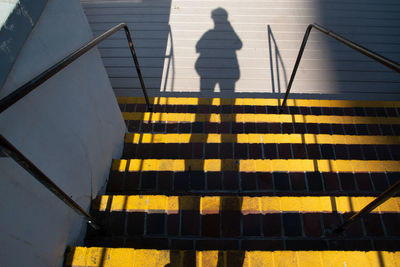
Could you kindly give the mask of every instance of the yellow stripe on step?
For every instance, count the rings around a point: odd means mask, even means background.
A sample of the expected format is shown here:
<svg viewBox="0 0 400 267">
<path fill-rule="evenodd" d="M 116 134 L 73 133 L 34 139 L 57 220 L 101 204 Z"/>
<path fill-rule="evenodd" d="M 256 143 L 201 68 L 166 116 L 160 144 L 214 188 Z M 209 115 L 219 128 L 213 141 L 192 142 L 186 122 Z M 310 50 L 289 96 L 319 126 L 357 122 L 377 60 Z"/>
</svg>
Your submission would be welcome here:
<svg viewBox="0 0 400 267">
<path fill-rule="evenodd" d="M 197 98 L 175 97 L 153 97 L 149 99 L 152 104 L 167 105 L 237 105 L 278 106 L 281 100 L 277 99 L 253 98 Z M 400 101 L 371 101 L 349 100 L 329 100 L 307 99 L 287 99 L 287 106 L 310 107 L 383 107 L 400 107 Z M 118 103 L 123 104 L 145 104 L 145 101 L 143 97 L 117 97 Z"/>
<path fill-rule="evenodd" d="M 221 210 L 228 211 L 241 211 L 243 215 L 252 214 L 262 214 L 286 212 L 317 213 L 315 212 L 326 213 L 337 212 L 341 213 L 350 212 L 358 212 L 376 198 L 372 197 L 326 196 L 282 197 L 268 196 L 258 197 L 216 196 L 174 196 L 152 195 L 104 195 L 96 198 L 93 203 L 94 210 L 112 212 L 116 211 L 176 214 L 181 210 L 199 210 L 201 214 L 218 214 Z M 373 211 L 374 213 L 383 212 L 400 212 L 400 197 L 393 197 Z"/>
<path fill-rule="evenodd" d="M 267 266 L 293 266 L 297 267 L 342 266 L 360 267 L 371 266 L 382 266 L 389 267 L 400 266 L 400 252 L 376 251 L 370 251 L 366 252 L 362 251 L 242 251 L 238 250 L 232 251 L 217 251 L 213 250 L 207 251 L 178 251 L 147 249 L 119 248 L 86 247 L 71 247 L 67 253 L 65 264 L 66 267 L 76 267 L 86 266 L 90 267 L 101 266 L 103 267 L 132 266 L 162 267 L 171 265 L 172 258 L 175 264 L 170 266 L 182 266 L 183 262 L 193 258 L 192 266 L 215 267 L 225 262 L 227 258 L 240 260 L 240 266 L 246 267 Z"/>
<path fill-rule="evenodd" d="M 197 159 L 132 159 L 121 159 L 119 160 L 113 160 L 112 166 L 112 170 L 117 171 L 183 171 L 229 171 L 252 172 L 271 172 L 275 171 L 290 172 L 313 172 L 315 171 L 324 172 L 400 172 L 400 161 L 359 160 L 320 160 L 298 159 L 260 159 L 252 160 L 214 159 L 207 159 L 203 160 Z"/>
<path fill-rule="evenodd" d="M 162 134 L 140 133 L 128 133 L 125 137 L 125 143 L 131 143 L 135 144 L 142 143 L 146 144 L 147 143 L 252 143 L 256 144 L 265 143 L 279 143 L 310 144 L 372 144 L 377 145 L 384 144 L 388 145 L 395 144 L 400 144 L 400 136 L 366 136 L 344 135 L 314 134 Z"/>
<path fill-rule="evenodd" d="M 318 123 L 341 124 L 400 124 L 400 117 L 381 117 L 347 116 L 313 115 L 301 115 L 297 114 L 293 115 L 287 114 L 214 114 L 216 113 L 208 114 L 182 113 L 171 113 L 129 112 L 122 112 L 123 116 L 125 120 L 141 120 L 151 122 L 183 122 L 187 123 L 198 122 L 210 122 L 217 123 L 226 122 L 249 123 Z"/>
</svg>

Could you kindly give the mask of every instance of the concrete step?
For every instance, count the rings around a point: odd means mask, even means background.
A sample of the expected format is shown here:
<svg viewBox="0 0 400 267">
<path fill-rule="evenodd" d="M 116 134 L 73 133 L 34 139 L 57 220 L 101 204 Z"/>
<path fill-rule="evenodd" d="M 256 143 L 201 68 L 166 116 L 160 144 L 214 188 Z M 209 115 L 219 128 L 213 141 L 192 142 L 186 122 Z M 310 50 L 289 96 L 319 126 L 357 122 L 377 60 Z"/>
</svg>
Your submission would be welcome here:
<svg viewBox="0 0 400 267">
<path fill-rule="evenodd" d="M 65 267 L 98 266 L 169 266 L 173 267 L 178 266 L 236 266 L 240 267 L 265 266 L 342 266 L 344 262 L 348 266 L 396 266 L 400 264 L 399 260 L 400 258 L 399 252 L 377 251 L 361 252 L 363 251 L 276 251 L 272 252 L 262 251 L 217 251 L 201 251 L 167 250 L 129 249 L 118 248 L 84 247 L 71 247 L 66 256 Z"/>
<path fill-rule="evenodd" d="M 125 195 L 116 195 L 112 196 L 101 196 L 92 203 L 92 214 L 105 230 L 100 234 L 89 229 L 85 241 L 86 246 L 125 247 L 167 249 L 192 249 L 203 250 L 226 249 L 267 250 L 324 250 L 328 249 L 347 250 L 367 250 L 380 249 L 399 250 L 400 238 L 395 226 L 399 221 L 400 201 L 398 197 L 393 198 L 375 210 L 361 222 L 350 227 L 346 233 L 345 240 L 331 235 L 330 231 L 374 199 L 370 197 L 331 197 L 327 196 L 303 197 L 275 197 L 201 196 Z M 383 239 L 388 241 L 386 247 L 380 245 Z"/>
</svg>

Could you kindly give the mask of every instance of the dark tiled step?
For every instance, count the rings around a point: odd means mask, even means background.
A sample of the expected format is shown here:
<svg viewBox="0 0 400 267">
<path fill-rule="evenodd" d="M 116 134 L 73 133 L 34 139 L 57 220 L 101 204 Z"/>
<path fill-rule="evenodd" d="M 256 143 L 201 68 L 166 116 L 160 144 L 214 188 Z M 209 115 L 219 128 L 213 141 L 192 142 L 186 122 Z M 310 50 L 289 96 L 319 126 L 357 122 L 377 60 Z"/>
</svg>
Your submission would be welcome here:
<svg viewBox="0 0 400 267">
<path fill-rule="evenodd" d="M 237 143 L 184 143 L 180 144 L 176 143 L 152 143 L 138 144 L 126 143 L 124 146 L 123 158 L 156 159 L 344 159 L 377 160 L 400 160 L 400 145 L 370 145 L 318 144 L 259 144 Z"/>
<path fill-rule="evenodd" d="M 287 194 L 299 195 L 310 194 L 331 195 L 329 194 L 342 195 L 376 195 L 382 192 L 397 181 L 400 177 L 400 173 L 348 173 L 322 172 L 293 172 L 289 173 L 283 172 L 260 172 L 256 173 L 234 172 L 202 172 L 198 171 L 186 172 L 121 172 L 111 171 L 110 178 L 107 187 L 107 194 L 155 194 L 218 194 L 222 193 L 227 194 L 250 194 L 255 195 L 268 193 L 272 195 Z"/>
<path fill-rule="evenodd" d="M 126 247 L 166 249 L 195 249 L 199 250 L 226 249 L 274 250 L 371 250 L 375 249 L 400 250 L 400 232 L 397 226 L 400 222 L 400 214 L 395 213 L 371 214 L 361 221 L 351 226 L 343 237 L 332 237 L 329 233 L 329 229 L 350 217 L 352 213 L 339 214 L 335 213 L 291 213 L 257 214 L 242 215 L 240 211 L 226 211 L 214 214 L 201 215 L 198 211 L 182 211 L 178 214 L 150 214 L 143 212 L 134 212 L 124 213 L 118 212 L 104 213 L 98 212 L 93 214 L 98 221 L 102 224 L 105 230 L 100 234 L 89 229 L 85 241 L 86 246 Z"/>
<path fill-rule="evenodd" d="M 248 105 L 223 105 L 219 106 L 211 105 L 166 105 L 154 104 L 154 112 L 185 113 L 198 113 L 203 114 L 208 113 L 231 114 L 255 113 L 256 114 L 279 114 L 278 107 L 276 106 L 260 106 L 256 105 L 252 106 Z M 394 116 L 398 116 L 396 108 L 382 107 L 306 107 L 301 107 L 292 106 L 284 108 L 282 114 L 320 115 L 353 116 L 377 116 L 381 117 Z M 145 104 L 121 104 L 120 107 L 122 112 L 143 112 L 147 111 Z"/>
<path fill-rule="evenodd" d="M 247 123 L 225 122 L 220 123 L 206 122 L 199 122 L 189 123 L 185 122 L 179 123 L 170 123 L 158 122 L 148 123 L 137 120 L 125 120 L 129 132 L 158 133 L 231 133 L 235 134 L 242 133 L 277 133 L 288 134 L 297 133 L 326 134 L 367 135 L 388 135 L 386 136 L 400 135 L 400 125 L 394 125 L 384 124 L 380 125 L 376 124 L 354 124 L 304 123 Z"/>
</svg>

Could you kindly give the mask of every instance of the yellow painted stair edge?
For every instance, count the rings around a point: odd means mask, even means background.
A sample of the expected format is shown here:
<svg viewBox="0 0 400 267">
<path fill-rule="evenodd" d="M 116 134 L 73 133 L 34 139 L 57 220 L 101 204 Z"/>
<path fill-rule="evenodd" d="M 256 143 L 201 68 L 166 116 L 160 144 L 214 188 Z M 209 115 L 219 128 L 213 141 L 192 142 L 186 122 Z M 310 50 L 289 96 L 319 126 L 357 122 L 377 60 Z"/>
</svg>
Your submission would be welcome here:
<svg viewBox="0 0 400 267">
<path fill-rule="evenodd" d="M 357 116 L 316 115 L 286 114 L 218 114 L 214 113 L 208 114 L 198 113 L 200 114 L 192 113 L 162 113 L 140 112 L 122 112 L 123 118 L 126 120 L 137 120 L 149 122 L 182 122 L 186 123 L 199 122 L 208 122 L 217 123 L 226 122 L 249 123 L 311 123 L 350 124 L 400 124 L 400 117 L 379 117 Z"/>
<path fill-rule="evenodd" d="M 255 106 L 253 105 L 262 106 L 278 106 L 281 100 L 279 99 L 257 98 L 205 98 L 183 97 L 149 97 L 150 103 L 162 105 L 246 105 Z M 346 100 L 329 100 L 307 99 L 288 99 L 286 106 L 309 107 L 381 107 L 386 107 L 390 108 L 395 107 L 400 107 L 400 101 L 380 101 Z M 117 97 L 118 103 L 123 104 L 145 104 L 145 99 L 142 97 Z"/>
<path fill-rule="evenodd" d="M 304 144 L 345 144 L 349 145 L 354 144 L 387 145 L 396 144 L 400 144 L 400 136 L 372 136 L 344 135 L 314 134 L 231 134 L 173 134 L 175 133 L 165 134 L 139 133 L 127 133 L 125 136 L 125 143 L 139 144 L 140 143 L 146 144 L 159 143 L 237 143 L 266 144 L 281 143 Z"/>
<path fill-rule="evenodd" d="M 137 171 L 173 171 L 177 172 L 182 171 L 229 171 L 252 172 L 343 172 L 400 172 L 400 162 L 391 160 L 327 160 L 323 159 L 319 160 L 313 159 L 246 159 L 239 160 L 229 159 L 146 159 L 114 159 L 112 163 L 112 170 L 121 172 L 128 171 L 132 172 Z"/>
<path fill-rule="evenodd" d="M 214 251 L 179 251 L 123 248 L 77 247 L 71 247 L 67 253 L 64 267 L 69 267 L 122 266 L 120 267 L 139 266 L 167 266 L 188 266 L 187 264 L 194 266 L 208 267 L 217 266 L 218 262 L 234 262 L 238 264 L 234 266 L 252 267 L 259 266 L 296 266 L 300 267 L 339 266 L 358 267 L 377 266 L 383 266 L 387 267 L 396 266 L 400 266 L 400 252 L 376 251 L 370 251 L 366 252 L 360 251 Z"/>
<path fill-rule="evenodd" d="M 302 196 L 297 197 L 293 196 L 283 197 L 272 196 L 252 197 L 245 196 L 241 197 L 231 196 L 176 196 L 154 195 L 103 195 L 97 197 L 93 202 L 92 208 L 95 210 L 112 212 L 116 211 L 131 212 L 142 212 L 159 213 L 176 214 L 183 210 L 199 210 L 200 214 L 217 214 L 222 210 L 240 210 L 244 215 L 251 214 L 261 214 L 287 212 L 315 213 L 318 212 L 325 213 L 336 212 L 340 213 L 353 212 L 358 212 L 376 198 L 372 197 L 329 196 Z M 383 213 L 387 212 L 396 213 L 400 212 L 400 197 L 392 197 L 373 211 L 373 213 Z"/>
</svg>

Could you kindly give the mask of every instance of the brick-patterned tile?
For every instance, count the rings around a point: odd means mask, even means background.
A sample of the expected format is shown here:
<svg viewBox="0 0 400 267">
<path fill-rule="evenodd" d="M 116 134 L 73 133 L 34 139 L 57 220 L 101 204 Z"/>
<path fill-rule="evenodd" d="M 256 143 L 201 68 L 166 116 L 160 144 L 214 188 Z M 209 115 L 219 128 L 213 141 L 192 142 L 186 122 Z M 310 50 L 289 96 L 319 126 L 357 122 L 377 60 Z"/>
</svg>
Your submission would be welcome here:
<svg viewBox="0 0 400 267">
<path fill-rule="evenodd" d="M 339 178 L 342 186 L 342 190 L 346 191 L 347 192 L 351 191 L 349 192 L 355 191 L 355 184 L 354 177 L 353 173 L 339 173 Z"/>
<path fill-rule="evenodd" d="M 277 151 L 276 144 L 263 144 L 264 156 L 264 158 L 269 159 L 276 159 L 277 157 Z"/>
<path fill-rule="evenodd" d="M 165 148 L 164 144 L 158 144 L 154 143 L 152 144 L 151 145 L 151 158 L 156 159 L 160 159 L 164 158 Z"/>
<path fill-rule="evenodd" d="M 356 222 L 355 222 L 346 229 L 346 236 L 351 237 L 362 237 L 363 235 L 362 225 L 362 221 L 358 221 Z M 352 216 L 355 214 L 353 213 L 344 213 L 343 215 L 342 213 L 343 220 L 344 222 Z"/>
<path fill-rule="evenodd" d="M 370 178 L 369 173 L 356 173 L 354 174 L 357 186 L 360 191 L 365 191 L 369 192 L 372 190 L 372 186 Z"/>
<path fill-rule="evenodd" d="M 160 192 L 171 192 L 173 189 L 173 176 L 174 176 L 173 172 L 159 172 L 158 175 L 158 185 L 157 187 Z"/>
<path fill-rule="evenodd" d="M 356 124 L 355 127 L 356 125 L 356 130 L 358 135 L 368 135 L 369 133 L 368 134 L 368 129 L 367 125 L 363 124 Z"/>
<path fill-rule="evenodd" d="M 227 237 L 235 237 L 240 236 L 241 215 L 241 211 L 226 211 L 222 210 L 221 212 L 222 228 L 222 236 Z"/>
<path fill-rule="evenodd" d="M 127 172 L 125 178 L 125 183 L 124 190 L 129 191 L 135 191 L 139 189 L 140 179 L 140 173 L 138 172 Z"/>
<path fill-rule="evenodd" d="M 146 159 L 150 158 L 151 154 L 151 149 L 149 149 L 149 145 L 147 144 L 138 144 L 137 146 L 137 150 L 136 154 L 137 158 Z"/>
<path fill-rule="evenodd" d="M 197 113 L 197 105 L 188 105 L 187 108 L 187 112 L 190 113 Z"/>
<path fill-rule="evenodd" d="M 147 214 L 147 234 L 150 235 L 163 235 L 165 234 L 165 230 L 166 214 Z"/>
<path fill-rule="evenodd" d="M 142 213 L 130 212 L 128 213 L 127 214 L 127 231 L 128 235 L 132 236 L 136 235 L 140 236 L 144 234 L 145 214 L 146 213 Z"/>
<path fill-rule="evenodd" d="M 393 135 L 393 131 L 391 125 L 388 125 L 383 124 L 379 125 L 379 126 L 383 135 L 389 135 L 389 136 Z"/>
<path fill-rule="evenodd" d="M 269 133 L 269 130 L 268 123 L 258 123 L 256 124 L 257 132 L 258 133 Z"/>
<path fill-rule="evenodd" d="M 314 123 L 309 123 L 307 124 L 306 125 L 307 129 L 307 133 L 315 134 L 319 134 L 319 129 L 318 124 Z"/>
<path fill-rule="evenodd" d="M 288 173 L 282 172 L 274 172 L 273 175 L 274 180 L 275 190 L 286 191 L 290 190 L 289 177 Z"/>
<path fill-rule="evenodd" d="M 303 144 L 291 144 L 292 148 L 293 156 L 295 159 L 305 159 L 307 158 L 306 149 L 305 145 Z"/>
<path fill-rule="evenodd" d="M 148 133 L 152 132 L 153 126 L 153 124 L 151 123 L 146 123 L 142 122 L 141 127 L 141 132 Z"/>
<path fill-rule="evenodd" d="M 299 107 L 295 106 L 290 106 L 289 109 L 290 114 L 301 114 L 300 111 Z"/>
<path fill-rule="evenodd" d="M 110 177 L 107 186 L 107 192 L 120 192 L 123 188 L 124 178 L 124 174 L 123 172 L 111 171 L 110 173 Z"/>
<path fill-rule="evenodd" d="M 110 231 L 111 235 L 123 235 L 125 231 L 125 219 L 126 213 L 122 212 L 110 212 L 108 220 L 109 220 L 108 229 L 106 230 Z"/>
<path fill-rule="evenodd" d="M 326 231 L 329 229 L 332 230 L 337 227 L 341 224 L 341 218 L 339 214 L 335 213 L 322 213 L 322 220 L 325 232 Z M 332 203 L 333 209 L 335 209 L 335 203 Z M 331 200 L 334 200 L 334 198 L 331 198 Z"/>
<path fill-rule="evenodd" d="M 369 124 L 371 125 L 367 125 L 369 133 L 372 135 L 381 135 L 381 132 L 379 126 L 374 124 Z"/>
<path fill-rule="evenodd" d="M 210 143 L 205 145 L 205 158 L 210 159 L 218 159 L 219 157 L 219 144 Z"/>
<path fill-rule="evenodd" d="M 260 190 L 272 190 L 273 188 L 273 181 L 272 174 L 270 173 L 258 173 L 257 176 L 257 181 L 259 189 Z"/>
<path fill-rule="evenodd" d="M 344 125 L 338 124 L 332 124 L 331 126 L 332 130 L 332 134 L 342 135 L 346 133 L 345 132 L 343 126 Z"/>
<path fill-rule="evenodd" d="M 234 143 L 234 158 L 237 159 L 247 159 L 248 157 L 248 153 L 247 148 L 248 150 L 248 144 Z"/>
<path fill-rule="evenodd" d="M 176 123 L 168 123 L 166 127 L 166 132 L 169 133 L 178 133 L 178 131 L 179 125 Z"/>
<path fill-rule="evenodd" d="M 321 159 L 321 155 L 320 153 L 319 146 L 316 144 L 307 144 L 306 146 L 309 160 L 310 159 Z"/>
<path fill-rule="evenodd" d="M 303 216 L 303 218 L 304 232 L 307 237 L 319 237 L 322 235 L 321 220 L 321 215 L 318 213 L 304 213 Z"/>
<path fill-rule="evenodd" d="M 355 114 L 354 109 L 352 108 L 343 108 L 344 112 L 344 115 L 350 116 L 354 116 Z"/>
<path fill-rule="evenodd" d="M 190 133 L 191 131 L 191 124 L 189 123 L 179 123 L 179 127 L 178 129 L 179 133 Z"/>
<path fill-rule="evenodd" d="M 188 211 L 184 210 L 182 211 L 181 212 L 181 234 L 184 235 L 199 235 L 200 231 L 200 216 L 199 211 Z"/>
<path fill-rule="evenodd" d="M 282 159 L 291 159 L 292 157 L 291 148 L 290 144 L 277 144 L 278 148 L 279 158 Z"/>
<path fill-rule="evenodd" d="M 203 215 L 202 218 L 202 237 L 219 237 L 220 235 L 220 215 L 218 214 L 209 214 L 207 215 Z"/>
<path fill-rule="evenodd" d="M 232 106 L 230 105 L 222 105 L 221 108 L 221 113 L 227 114 L 231 114 L 233 111 Z"/>
<path fill-rule="evenodd" d="M 165 153 L 165 157 L 173 159 L 176 159 L 180 157 L 179 150 L 179 144 L 173 143 L 167 143 L 169 144 L 164 144 Z"/>
<path fill-rule="evenodd" d="M 243 124 L 244 128 L 244 132 L 247 133 L 256 133 L 257 129 L 256 131 L 257 126 L 256 128 L 256 123 L 252 123 L 248 122 L 249 123 L 245 123 Z"/>
<path fill-rule="evenodd" d="M 154 123 L 153 126 L 153 131 L 157 133 L 164 133 L 166 130 L 166 124 L 164 123 Z"/>
<path fill-rule="evenodd" d="M 249 150 L 249 158 L 252 159 L 261 159 L 262 157 L 262 149 L 261 144 L 248 144 Z"/>
<path fill-rule="evenodd" d="M 239 186 L 239 180 L 238 173 L 236 172 L 224 172 L 223 183 L 223 189 L 226 190 L 238 190 Z"/>
<path fill-rule="evenodd" d="M 282 235 L 281 224 L 281 215 L 279 214 L 267 214 L 262 216 L 262 223 L 263 233 L 265 237 L 279 237 Z"/>
<path fill-rule="evenodd" d="M 142 172 L 141 182 L 141 189 L 144 190 L 154 191 L 156 188 L 156 182 L 157 172 Z"/>
<path fill-rule="evenodd" d="M 124 146 L 123 157 L 128 158 L 134 158 L 136 157 L 137 145 L 135 144 L 125 144 Z"/>
<path fill-rule="evenodd" d="M 174 182 L 174 190 L 177 191 L 182 192 L 187 191 L 191 188 L 188 187 L 190 186 L 189 179 L 189 174 L 186 172 L 177 172 L 175 173 Z"/>
<path fill-rule="evenodd" d="M 227 133 L 231 133 L 231 122 L 220 122 L 222 123 L 218 124 L 218 133 L 222 133 L 220 134 Z"/>
<path fill-rule="evenodd" d="M 389 150 L 387 146 L 385 145 L 375 145 L 375 147 L 378 157 L 379 160 L 391 160 L 391 155 Z"/>
<path fill-rule="evenodd" d="M 375 239 L 373 240 L 374 244 L 374 248 L 375 250 L 394 251 L 398 251 L 400 248 L 400 239 L 395 240 L 385 239 Z"/>
<path fill-rule="evenodd" d="M 191 143 L 181 143 L 183 144 L 179 144 L 178 153 L 173 153 L 173 155 L 180 159 L 190 159 L 192 158 L 192 154 L 193 150 L 192 145 Z M 168 159 L 170 155 L 166 155 L 166 156 Z M 168 154 L 168 151 L 166 151 L 166 154 Z"/>
<path fill-rule="evenodd" d="M 140 123 L 141 125 L 140 121 L 131 121 L 133 120 L 129 121 L 127 126 L 128 130 L 128 132 L 139 132 L 140 128 Z"/>
<path fill-rule="evenodd" d="M 358 159 L 362 160 L 363 158 L 363 154 L 361 148 L 361 146 L 359 145 L 350 145 L 349 148 L 349 153 L 350 159 Z"/>
<path fill-rule="evenodd" d="M 267 111 L 265 106 L 255 106 L 255 113 L 260 114 L 265 114 Z"/>
<path fill-rule="evenodd" d="M 196 122 L 192 123 L 192 133 L 204 133 L 204 123 L 202 122 Z"/>
<path fill-rule="evenodd" d="M 300 114 L 305 115 L 311 115 L 311 109 L 308 107 L 300 107 Z"/>
<path fill-rule="evenodd" d="M 174 105 L 165 105 L 166 107 L 165 112 L 170 113 L 175 113 L 176 111 L 176 106 Z"/>
<path fill-rule="evenodd" d="M 338 191 L 340 190 L 340 186 L 338 178 L 337 173 L 333 172 L 326 172 L 324 173 L 323 174 L 323 178 L 325 185 L 325 189 L 327 192 L 334 191 Z"/>
<path fill-rule="evenodd" d="M 332 134 L 331 124 L 330 126 L 330 124 L 322 123 L 324 124 L 319 124 L 319 133 L 322 134 Z"/>
<path fill-rule="evenodd" d="M 193 158 L 198 159 L 202 159 L 204 156 L 204 144 L 202 143 L 194 143 L 192 144 L 193 148 Z"/>
<path fill-rule="evenodd" d="M 222 188 L 222 176 L 220 172 L 207 172 L 207 184 L 208 190 L 213 190 L 213 191 L 217 190 L 221 190 Z"/>
<path fill-rule="evenodd" d="M 384 235 L 383 227 L 382 224 L 380 216 L 380 214 L 376 214 L 373 213 L 369 214 L 363 218 L 364 224 L 366 230 L 366 234 L 369 236 L 380 236 Z"/>
<path fill-rule="evenodd" d="M 204 190 L 205 188 L 205 173 L 201 171 L 193 171 L 189 173 L 190 179 L 190 185 L 192 190 Z"/>
<path fill-rule="evenodd" d="M 298 133 L 302 134 L 307 133 L 307 129 L 305 124 L 301 123 L 295 123 L 293 124 L 294 128 L 294 132 L 297 133 Z"/>
<path fill-rule="evenodd" d="M 376 191 L 378 192 L 382 192 L 388 188 L 389 186 L 388 181 L 387 183 L 386 175 L 383 173 L 370 173 L 371 179 L 375 188 Z"/>
<path fill-rule="evenodd" d="M 336 144 L 335 146 L 334 144 L 334 149 L 336 157 L 336 159 L 349 159 L 349 154 L 347 149 L 347 145 L 341 144 Z"/>
<path fill-rule="evenodd" d="M 260 236 L 261 232 L 261 216 L 263 215 L 257 214 L 248 214 L 250 215 L 245 215 L 242 217 L 243 221 L 243 235 L 248 236 Z"/>
<path fill-rule="evenodd" d="M 400 145 L 390 145 L 389 148 L 390 149 L 393 160 L 400 160 Z"/>
<path fill-rule="evenodd" d="M 179 234 L 180 220 L 180 215 L 178 214 L 171 214 L 167 216 L 167 234 L 170 236 L 176 236 Z"/>
<path fill-rule="evenodd" d="M 244 133 L 244 127 L 243 123 L 238 123 L 232 122 L 232 133 L 236 134 L 243 133 Z"/>
<path fill-rule="evenodd" d="M 356 133 L 356 126 L 355 128 L 354 124 L 343 124 L 344 130 L 346 135 L 355 135 Z"/>
<path fill-rule="evenodd" d="M 283 215 L 282 213 L 282 218 L 284 231 L 284 235 L 289 237 L 302 236 L 302 232 L 301 219 L 300 214 L 296 213 L 284 213 Z"/>
<path fill-rule="evenodd" d="M 381 216 L 386 229 L 388 235 L 391 236 L 395 236 L 399 237 L 400 235 L 400 226 L 399 228 L 400 222 L 400 214 L 398 213 L 382 213 Z"/>
<path fill-rule="evenodd" d="M 295 173 L 291 172 L 290 175 L 290 179 L 292 187 L 292 190 L 297 191 L 302 191 L 302 192 L 306 191 L 307 187 L 306 189 L 305 173 Z"/>
<path fill-rule="evenodd" d="M 373 145 L 361 145 L 363 156 L 364 154 L 364 159 L 368 160 L 372 160 L 377 159 L 376 151 L 375 150 Z"/>
<path fill-rule="evenodd" d="M 205 128 L 204 132 L 207 133 L 217 133 L 218 131 L 218 125 L 220 124 L 216 123 L 208 122 L 204 122 L 204 130 Z"/>
<path fill-rule="evenodd" d="M 277 114 L 278 112 L 278 107 L 276 106 L 267 106 L 267 113 L 270 114 Z"/>
<path fill-rule="evenodd" d="M 396 172 L 387 172 L 386 174 L 388 179 L 389 185 L 390 186 L 394 185 L 400 178 L 400 173 Z"/>
<path fill-rule="evenodd" d="M 320 146 L 321 151 L 322 155 L 322 158 L 327 159 L 335 159 L 334 150 L 334 149 L 333 145 L 329 144 L 323 144 L 321 145 Z"/>
<path fill-rule="evenodd" d="M 242 190 L 243 190 L 250 191 L 248 190 L 255 191 L 257 188 L 257 174 L 255 173 L 243 173 L 245 172 L 241 173 L 241 182 Z"/>
<path fill-rule="evenodd" d="M 272 133 L 282 133 L 281 127 L 281 123 L 270 123 L 268 124 L 269 130 L 269 132 Z"/>
<path fill-rule="evenodd" d="M 282 126 L 282 133 L 287 134 L 292 134 L 294 131 L 293 124 L 291 123 L 283 123 Z"/>
<path fill-rule="evenodd" d="M 220 158 L 223 159 L 232 159 L 233 157 L 233 147 L 232 143 L 221 143 L 220 146 Z"/>
<path fill-rule="evenodd" d="M 311 192 L 319 192 L 323 191 L 323 186 L 321 174 L 320 172 L 307 172 L 307 176 L 306 174 L 309 190 Z"/>
</svg>

